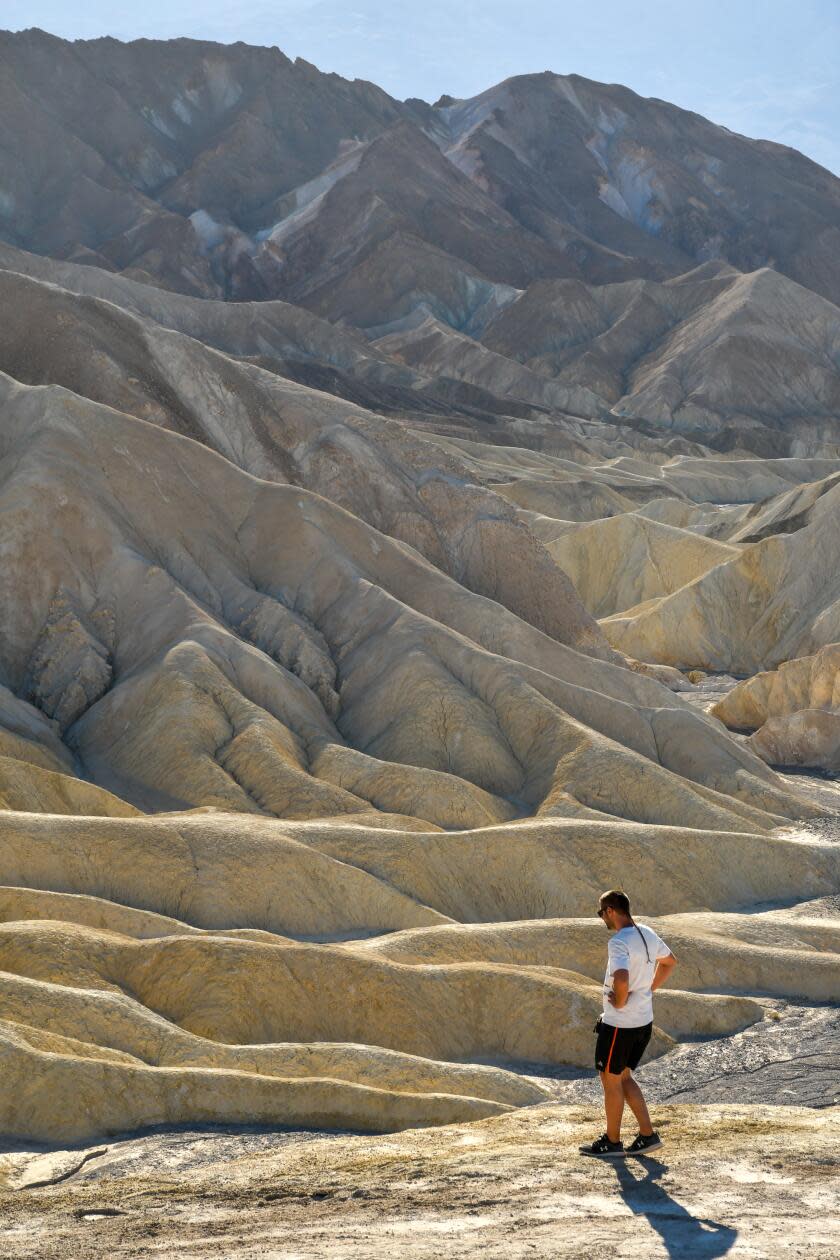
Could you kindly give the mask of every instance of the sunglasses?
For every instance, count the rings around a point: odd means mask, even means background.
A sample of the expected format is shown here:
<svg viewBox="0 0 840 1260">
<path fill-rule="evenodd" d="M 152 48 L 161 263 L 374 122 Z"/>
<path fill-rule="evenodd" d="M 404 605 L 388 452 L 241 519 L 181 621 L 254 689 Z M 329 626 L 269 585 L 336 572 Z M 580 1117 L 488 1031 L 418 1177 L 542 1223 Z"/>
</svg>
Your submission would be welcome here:
<svg viewBox="0 0 840 1260">
<path fill-rule="evenodd" d="M 604 908 L 599 908 L 597 912 L 596 913 L 598 918 L 603 918 L 603 917 L 605 910 Z"/>
</svg>

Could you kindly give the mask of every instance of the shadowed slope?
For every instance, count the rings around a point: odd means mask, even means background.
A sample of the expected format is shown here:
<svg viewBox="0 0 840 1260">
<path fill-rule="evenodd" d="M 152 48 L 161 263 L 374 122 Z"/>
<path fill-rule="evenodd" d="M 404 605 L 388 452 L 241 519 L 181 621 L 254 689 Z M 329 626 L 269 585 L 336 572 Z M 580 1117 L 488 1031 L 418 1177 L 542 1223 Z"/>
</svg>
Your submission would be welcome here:
<svg viewBox="0 0 840 1260">
<path fill-rule="evenodd" d="M 496 317 L 482 339 L 489 349 L 549 378 L 556 387 L 602 398 L 618 419 L 634 419 L 714 444 L 720 449 L 750 449 L 765 455 L 838 453 L 837 413 L 840 408 L 840 311 L 837 306 L 767 267 L 744 275 L 711 263 L 663 284 L 642 280 L 594 288 L 575 281 L 537 282 Z"/>
</svg>

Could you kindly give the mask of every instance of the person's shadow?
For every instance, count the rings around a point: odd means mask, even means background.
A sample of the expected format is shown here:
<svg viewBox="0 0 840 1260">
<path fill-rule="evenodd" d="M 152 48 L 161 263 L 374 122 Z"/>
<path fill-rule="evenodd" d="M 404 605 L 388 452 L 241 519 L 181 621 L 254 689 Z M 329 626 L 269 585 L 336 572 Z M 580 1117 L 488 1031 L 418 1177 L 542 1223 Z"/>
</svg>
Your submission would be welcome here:
<svg viewBox="0 0 840 1260">
<path fill-rule="evenodd" d="M 695 1217 L 681 1204 L 671 1197 L 658 1182 L 668 1166 L 651 1157 L 632 1158 L 610 1162 L 618 1178 L 620 1194 L 633 1213 L 645 1216 L 652 1228 L 658 1232 L 670 1257 L 713 1259 L 728 1254 L 737 1237 L 737 1229 L 703 1218 Z M 643 1169 L 646 1175 L 638 1177 L 636 1169 Z"/>
</svg>

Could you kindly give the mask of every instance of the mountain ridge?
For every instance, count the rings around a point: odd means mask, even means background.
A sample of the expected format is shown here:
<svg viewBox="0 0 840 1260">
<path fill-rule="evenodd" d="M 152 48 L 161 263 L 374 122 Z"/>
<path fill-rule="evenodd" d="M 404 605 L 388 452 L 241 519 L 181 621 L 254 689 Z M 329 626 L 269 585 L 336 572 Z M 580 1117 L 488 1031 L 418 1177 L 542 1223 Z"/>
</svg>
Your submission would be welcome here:
<svg viewBox="0 0 840 1260">
<path fill-rule="evenodd" d="M 735 135 L 691 112 L 622 87 L 550 73 L 512 77 L 471 99 L 437 107 L 396 100 L 365 80 L 346 80 L 271 49 L 193 41 L 67 41 L 31 31 L 0 34 L 0 56 L 6 63 L 8 87 L 0 107 L 24 128 L 41 127 L 41 144 L 56 156 L 74 193 L 60 216 L 41 213 L 12 243 L 49 252 L 91 249 L 102 266 L 146 270 L 161 282 L 209 296 L 228 286 L 230 295 L 284 296 L 270 259 L 253 257 L 242 238 L 266 226 L 260 209 L 314 177 L 338 155 L 340 140 L 370 143 L 394 124 L 427 128 L 449 161 L 517 221 L 522 230 L 543 240 L 562 265 L 588 280 L 619 279 L 615 267 L 662 279 L 702 259 L 703 251 L 719 249 L 743 270 L 771 262 L 829 296 L 840 297 L 840 272 L 832 259 L 840 228 L 840 180 L 791 149 Z M 216 276 L 184 221 L 199 210 L 219 219 Z M 83 95 L 92 115 L 68 129 L 69 145 L 58 146 L 63 109 L 71 121 Z M 116 236 L 104 237 L 101 216 L 109 207 L 129 220 Z M 14 106 L 11 87 L 25 92 L 40 122 Z M 802 229 L 785 228 L 780 194 L 802 221 Z M 33 191 L 14 191 L 18 220 Z M 57 62 L 61 73 L 45 75 L 44 57 Z M 168 75 L 167 92 L 155 79 Z"/>
</svg>

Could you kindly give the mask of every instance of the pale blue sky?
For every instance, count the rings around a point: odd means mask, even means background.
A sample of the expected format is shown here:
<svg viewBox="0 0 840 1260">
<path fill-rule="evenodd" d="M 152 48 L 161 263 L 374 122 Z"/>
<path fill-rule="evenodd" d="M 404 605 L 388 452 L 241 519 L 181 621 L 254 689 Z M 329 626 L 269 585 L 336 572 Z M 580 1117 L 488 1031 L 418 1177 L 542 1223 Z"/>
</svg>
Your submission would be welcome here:
<svg viewBox="0 0 840 1260">
<path fill-rule="evenodd" d="M 472 95 L 509 75 L 549 69 L 627 85 L 644 95 L 661 97 L 703 114 L 733 130 L 793 145 L 840 174 L 840 0 L 589 0 L 328 0 L 144 0 L 128 5 L 110 0 L 0 0 L 0 27 L 15 29 L 35 25 L 71 39 L 110 34 L 120 38 L 189 36 L 210 39 L 277 45 L 290 56 L 302 56 L 324 69 L 377 82 L 395 97 L 419 96 L 432 102 L 444 91 L 456 96 Z"/>
</svg>

